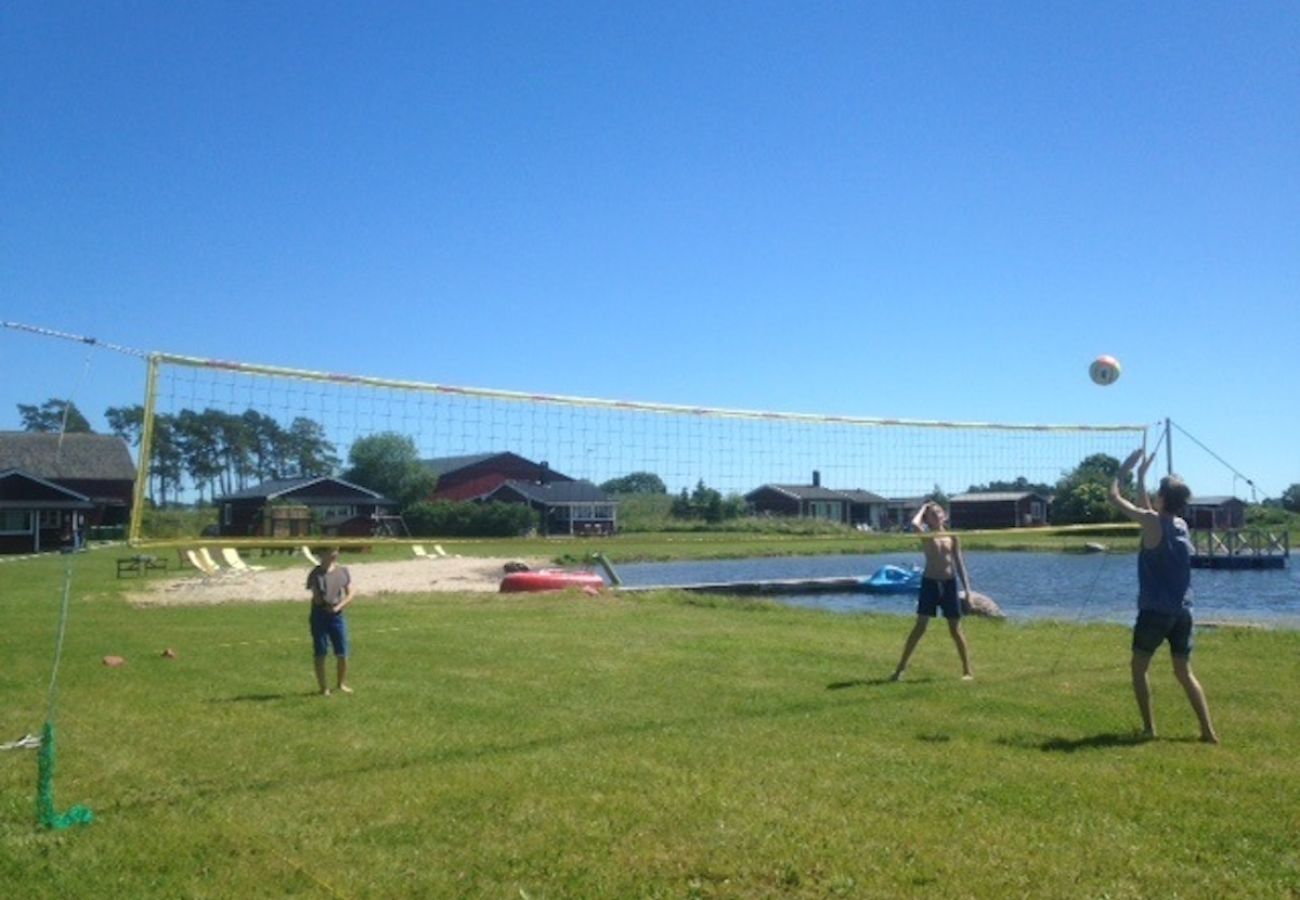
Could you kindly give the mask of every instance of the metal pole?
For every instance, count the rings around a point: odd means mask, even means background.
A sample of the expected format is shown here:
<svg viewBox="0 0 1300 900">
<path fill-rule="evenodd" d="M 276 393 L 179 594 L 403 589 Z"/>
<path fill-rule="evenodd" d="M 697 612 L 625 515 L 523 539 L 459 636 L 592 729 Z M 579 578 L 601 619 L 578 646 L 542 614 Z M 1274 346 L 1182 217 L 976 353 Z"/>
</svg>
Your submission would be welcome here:
<svg viewBox="0 0 1300 900">
<path fill-rule="evenodd" d="M 1165 421 L 1165 442 L 1167 475 L 1173 475 L 1172 447 L 1171 424 L 1168 416 Z"/>
</svg>

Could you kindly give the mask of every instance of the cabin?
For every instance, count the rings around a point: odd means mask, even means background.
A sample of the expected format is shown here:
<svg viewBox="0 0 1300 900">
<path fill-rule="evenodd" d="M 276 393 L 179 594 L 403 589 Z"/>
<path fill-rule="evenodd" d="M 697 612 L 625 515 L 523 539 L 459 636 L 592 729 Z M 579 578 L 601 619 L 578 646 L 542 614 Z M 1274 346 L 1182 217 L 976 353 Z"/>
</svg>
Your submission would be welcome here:
<svg viewBox="0 0 1300 900">
<path fill-rule="evenodd" d="M 575 479 L 550 469 L 547 462 L 536 463 L 510 451 L 446 457 L 423 460 L 421 464 L 438 478 L 437 485 L 430 499 L 457 502 L 483 499 L 508 481 L 530 482 L 535 483 L 571 482 Z"/>
<path fill-rule="evenodd" d="M 850 512 L 849 524 L 856 528 L 867 530 L 882 530 L 885 526 L 888 501 L 883 497 L 872 492 L 859 489 L 839 491 L 848 500 Z"/>
<path fill-rule="evenodd" d="M 756 514 L 762 514 L 826 520 L 854 527 L 882 528 L 887 502 L 883 497 L 861 489 L 839 490 L 822 487 L 820 471 L 813 471 L 811 484 L 800 485 L 768 483 L 744 495 L 745 501 Z"/>
<path fill-rule="evenodd" d="M 949 524 L 953 529 L 993 529 L 1040 526 L 1048 523 L 1049 499 L 1036 492 L 990 492 L 986 493 L 965 493 L 950 497 Z"/>
<path fill-rule="evenodd" d="M 23 553 L 82 545 L 90 529 L 105 527 L 124 527 L 129 521 L 137 472 L 127 443 L 118 436 L 89 433 L 0 432 L 0 473 L 5 481 L 0 497 L 0 553 Z"/>
<path fill-rule="evenodd" d="M 340 537 L 373 537 L 384 532 L 383 524 L 394 516 L 398 503 L 370 489 L 334 477 L 318 476 L 266 481 L 252 487 L 213 499 L 219 511 L 218 533 L 225 537 L 304 537 L 309 535 Z"/>
<path fill-rule="evenodd" d="M 1218 530 L 1240 528 L 1245 526 L 1245 502 L 1237 498 L 1229 496 L 1194 497 L 1188 503 L 1184 518 L 1190 529 L 1197 530 Z"/>
<path fill-rule="evenodd" d="M 881 530 L 906 530 L 910 529 L 912 521 L 923 505 L 931 499 L 928 495 L 915 497 L 887 498 L 884 502 L 881 518 Z"/>
<path fill-rule="evenodd" d="M 17 469 L 0 470 L 0 554 L 22 554 L 78 547 L 85 531 L 85 520 L 96 508 L 90 498 Z"/>
<path fill-rule="evenodd" d="M 617 501 L 593 484 L 584 480 L 553 481 L 542 483 L 510 479 L 480 499 L 487 502 L 523 503 L 539 513 L 541 533 L 545 535 L 613 535 L 617 529 Z"/>
</svg>

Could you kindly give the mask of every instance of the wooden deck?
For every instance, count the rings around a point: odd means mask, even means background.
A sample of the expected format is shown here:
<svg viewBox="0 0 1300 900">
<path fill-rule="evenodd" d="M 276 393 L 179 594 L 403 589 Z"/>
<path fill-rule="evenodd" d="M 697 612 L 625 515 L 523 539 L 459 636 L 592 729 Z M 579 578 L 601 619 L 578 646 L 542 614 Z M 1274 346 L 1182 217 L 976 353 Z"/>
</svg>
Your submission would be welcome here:
<svg viewBox="0 0 1300 900">
<path fill-rule="evenodd" d="M 733 582 L 693 583 L 670 585 L 636 586 L 619 585 L 616 590 L 629 593 L 653 591 L 684 591 L 706 593 L 720 593 L 742 595 L 776 595 L 822 593 L 848 593 L 863 592 L 866 578 L 856 577 L 831 577 L 823 578 L 739 581 Z"/>
<path fill-rule="evenodd" d="M 1286 567 L 1290 552 L 1289 533 L 1286 529 L 1277 531 L 1260 528 L 1243 528 L 1218 530 L 1208 529 L 1190 531 L 1193 551 L 1191 562 L 1192 568 L 1229 569 L 1272 569 Z"/>
</svg>

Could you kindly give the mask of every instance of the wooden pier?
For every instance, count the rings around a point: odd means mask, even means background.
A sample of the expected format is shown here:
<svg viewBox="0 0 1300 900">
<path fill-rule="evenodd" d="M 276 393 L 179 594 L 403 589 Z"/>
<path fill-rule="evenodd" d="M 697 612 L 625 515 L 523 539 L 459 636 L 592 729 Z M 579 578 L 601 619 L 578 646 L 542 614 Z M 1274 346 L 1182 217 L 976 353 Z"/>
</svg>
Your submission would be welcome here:
<svg viewBox="0 0 1300 900">
<path fill-rule="evenodd" d="M 1217 529 L 1194 530 L 1190 532 L 1193 553 L 1191 561 L 1192 568 L 1229 569 L 1273 569 L 1286 567 L 1289 556 L 1289 532 L 1284 529 L 1278 531 L 1262 528 Z"/>
<path fill-rule="evenodd" d="M 762 580 L 668 585 L 634 586 L 620 585 L 615 589 L 621 592 L 680 591 L 704 593 L 717 593 L 741 595 L 779 595 L 829 593 L 854 593 L 865 592 L 864 585 L 868 579 L 861 577 L 831 577 L 823 578 Z"/>
</svg>

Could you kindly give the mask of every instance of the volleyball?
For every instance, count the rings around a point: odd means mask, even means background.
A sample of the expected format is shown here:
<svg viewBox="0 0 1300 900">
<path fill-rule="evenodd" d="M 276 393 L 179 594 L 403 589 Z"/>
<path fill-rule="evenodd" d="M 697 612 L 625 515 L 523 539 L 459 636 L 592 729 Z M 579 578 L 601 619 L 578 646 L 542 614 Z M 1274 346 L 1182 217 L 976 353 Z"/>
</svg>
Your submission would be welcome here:
<svg viewBox="0 0 1300 900">
<path fill-rule="evenodd" d="M 1092 381 L 1098 385 L 1107 386 L 1117 381 L 1121 373 L 1121 366 L 1117 359 L 1108 355 L 1102 355 L 1093 361 L 1089 368 L 1089 374 Z"/>
</svg>

